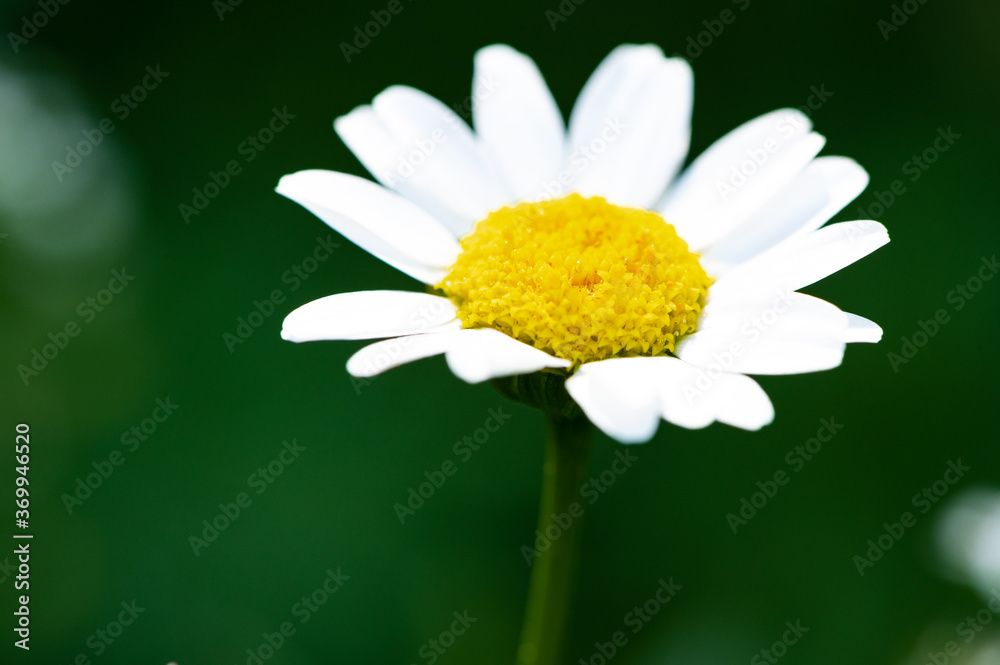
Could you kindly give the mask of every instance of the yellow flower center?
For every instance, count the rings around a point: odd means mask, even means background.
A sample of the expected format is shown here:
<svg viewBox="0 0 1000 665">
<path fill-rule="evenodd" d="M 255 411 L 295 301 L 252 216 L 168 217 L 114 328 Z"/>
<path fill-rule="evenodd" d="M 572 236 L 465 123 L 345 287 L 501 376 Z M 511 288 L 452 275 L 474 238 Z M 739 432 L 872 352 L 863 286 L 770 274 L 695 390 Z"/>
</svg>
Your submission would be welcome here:
<svg viewBox="0 0 1000 665">
<path fill-rule="evenodd" d="M 574 194 L 556 200 L 505 207 L 490 214 L 461 240 L 462 252 L 443 280 L 437 285 L 456 305 L 464 328 L 492 328 L 555 356 L 578 364 L 615 357 L 666 355 L 673 352 L 679 338 L 694 331 L 711 280 L 675 229 L 656 213 L 613 205 L 599 197 L 587 198 Z"/>
</svg>

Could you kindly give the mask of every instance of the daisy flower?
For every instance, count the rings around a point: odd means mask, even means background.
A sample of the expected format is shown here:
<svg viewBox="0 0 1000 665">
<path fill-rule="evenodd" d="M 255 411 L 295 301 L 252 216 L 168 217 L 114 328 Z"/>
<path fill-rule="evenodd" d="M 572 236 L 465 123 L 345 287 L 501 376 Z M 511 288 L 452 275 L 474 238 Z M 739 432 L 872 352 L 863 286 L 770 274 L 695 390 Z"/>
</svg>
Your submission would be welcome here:
<svg viewBox="0 0 1000 665">
<path fill-rule="evenodd" d="M 346 364 L 352 376 L 369 377 L 405 363 L 443 353 L 452 372 L 469 383 L 528 374 L 559 383 L 595 426 L 625 444 L 650 440 L 662 419 L 685 428 L 702 428 L 716 421 L 754 431 L 774 420 L 773 404 L 750 375 L 796 374 L 838 367 L 849 342 L 878 342 L 882 330 L 873 322 L 798 291 L 867 255 L 890 240 L 883 226 L 871 220 L 823 225 L 867 186 L 868 173 L 850 158 L 818 155 L 826 142 L 800 110 L 780 109 L 744 123 L 715 142 L 682 171 L 689 147 L 694 77 L 686 60 L 666 57 L 653 45 L 623 45 L 611 51 L 584 85 L 566 124 L 534 61 L 506 45 L 492 45 L 475 54 L 471 128 L 445 104 L 411 87 L 393 86 L 334 122 L 336 132 L 378 182 L 348 174 L 311 169 L 282 177 L 276 191 L 305 207 L 350 241 L 428 286 L 423 292 L 368 291 L 327 296 L 296 309 L 284 321 L 282 336 L 291 341 L 383 339 L 359 350 Z"/>
</svg>

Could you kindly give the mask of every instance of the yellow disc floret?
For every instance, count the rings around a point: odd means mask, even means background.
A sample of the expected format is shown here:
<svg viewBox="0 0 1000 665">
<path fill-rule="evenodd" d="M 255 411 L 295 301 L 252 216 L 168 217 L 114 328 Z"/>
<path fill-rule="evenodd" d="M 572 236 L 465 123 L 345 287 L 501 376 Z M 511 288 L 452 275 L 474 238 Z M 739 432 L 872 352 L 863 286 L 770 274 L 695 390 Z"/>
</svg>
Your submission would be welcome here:
<svg viewBox="0 0 1000 665">
<path fill-rule="evenodd" d="M 461 240 L 462 252 L 443 280 L 437 285 L 456 305 L 464 328 L 493 328 L 575 365 L 615 357 L 666 355 L 673 352 L 678 339 L 694 330 L 711 281 L 692 252 L 670 224 L 653 212 L 613 205 L 599 197 L 587 198 L 574 194 L 557 200 L 506 207 L 491 213 Z"/>
</svg>

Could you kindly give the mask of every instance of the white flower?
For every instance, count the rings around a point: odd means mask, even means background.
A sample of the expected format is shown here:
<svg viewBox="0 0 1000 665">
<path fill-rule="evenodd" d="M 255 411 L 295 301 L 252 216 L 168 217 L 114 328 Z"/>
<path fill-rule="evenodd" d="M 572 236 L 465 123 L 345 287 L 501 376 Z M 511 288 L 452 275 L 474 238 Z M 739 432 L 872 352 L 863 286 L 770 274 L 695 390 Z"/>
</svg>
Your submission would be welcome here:
<svg viewBox="0 0 1000 665">
<path fill-rule="evenodd" d="M 747 374 L 794 374 L 838 367 L 848 342 L 878 342 L 882 332 L 876 324 L 797 291 L 845 267 L 888 242 L 887 232 L 878 222 L 860 221 L 821 226 L 866 188 L 868 173 L 848 157 L 816 157 L 826 141 L 799 110 L 781 109 L 749 121 L 718 140 L 678 175 L 689 146 L 694 77 L 688 64 L 650 45 L 622 45 L 611 52 L 586 83 L 566 124 L 533 60 L 505 45 L 493 45 L 476 53 L 473 89 L 474 132 L 443 103 L 413 88 L 395 85 L 336 121 L 334 129 L 380 184 L 346 174 L 311 169 L 283 177 L 276 191 L 306 207 L 338 232 L 383 261 L 449 296 L 412 292 L 372 291 L 334 295 L 304 305 L 286 317 L 281 335 L 290 341 L 388 339 L 364 347 L 348 361 L 348 372 L 364 378 L 417 359 L 443 354 L 455 375 L 471 383 L 551 368 L 570 374 L 565 388 L 597 427 L 624 443 L 651 439 L 661 418 L 688 429 L 718 421 L 753 431 L 772 421 L 775 412 L 766 394 Z M 524 225 L 576 223 L 574 213 L 586 209 L 586 219 L 564 235 Z M 648 248 L 633 242 L 649 236 Z M 604 297 L 602 306 L 586 299 Z"/>
</svg>

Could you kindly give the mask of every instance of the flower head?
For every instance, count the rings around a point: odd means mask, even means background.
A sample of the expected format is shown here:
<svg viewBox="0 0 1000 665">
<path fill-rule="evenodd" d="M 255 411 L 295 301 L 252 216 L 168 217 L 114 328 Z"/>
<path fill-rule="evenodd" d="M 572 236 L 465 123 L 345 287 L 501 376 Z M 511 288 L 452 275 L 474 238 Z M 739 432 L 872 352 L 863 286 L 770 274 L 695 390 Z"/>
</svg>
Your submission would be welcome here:
<svg viewBox="0 0 1000 665">
<path fill-rule="evenodd" d="M 573 366 L 614 357 L 656 356 L 675 351 L 676 340 L 694 331 L 711 280 L 675 230 L 654 212 L 614 206 L 599 197 L 586 198 L 575 194 L 542 203 L 524 203 L 493 212 L 461 240 L 462 253 L 437 287 L 458 306 L 458 317 L 466 328 L 492 328 L 557 357 L 571 361 Z"/>
<path fill-rule="evenodd" d="M 509 47 L 496 44 L 476 54 L 472 129 L 442 103 L 410 87 L 394 86 L 335 122 L 336 131 L 381 185 L 356 176 L 324 171 L 305 171 L 283 177 L 276 191 L 303 205 L 348 239 L 428 286 L 432 293 L 373 291 L 333 295 L 302 306 L 287 317 L 281 335 L 291 341 L 391 338 L 363 348 L 347 362 L 350 373 L 364 378 L 414 360 L 443 353 L 456 376 L 471 382 L 543 371 L 563 373 L 568 393 L 596 426 L 623 442 L 648 441 L 662 419 L 692 429 L 719 422 L 756 430 L 774 419 L 770 399 L 747 374 L 788 374 L 824 370 L 840 365 L 846 343 L 879 341 L 882 332 L 873 322 L 796 291 L 836 272 L 888 242 L 886 229 L 872 220 L 822 226 L 866 187 L 869 176 L 854 160 L 817 156 L 825 141 L 801 112 L 785 108 L 751 120 L 718 140 L 678 175 L 689 145 L 694 80 L 688 64 L 651 46 L 619 46 L 603 61 L 582 90 L 566 125 L 534 62 Z"/>
</svg>

